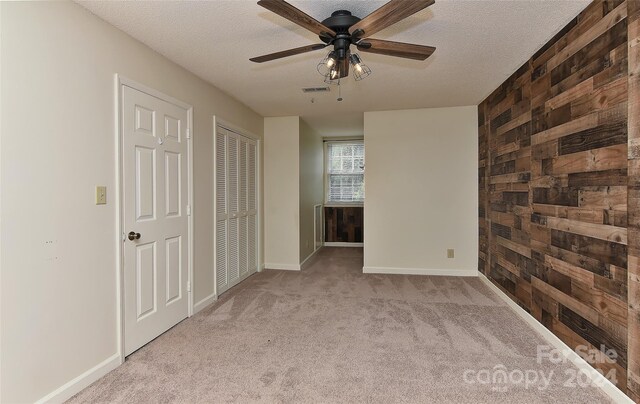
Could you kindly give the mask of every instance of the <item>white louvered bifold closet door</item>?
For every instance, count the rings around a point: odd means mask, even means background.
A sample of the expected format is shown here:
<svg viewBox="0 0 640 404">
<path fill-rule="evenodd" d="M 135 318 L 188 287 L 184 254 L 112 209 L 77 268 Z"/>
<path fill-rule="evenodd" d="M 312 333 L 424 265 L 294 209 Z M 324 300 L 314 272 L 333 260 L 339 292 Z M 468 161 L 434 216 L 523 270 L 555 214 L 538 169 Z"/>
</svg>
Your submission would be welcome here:
<svg viewBox="0 0 640 404">
<path fill-rule="evenodd" d="M 258 210 L 257 203 L 257 145 L 255 141 L 248 141 L 247 144 L 247 221 L 247 260 L 248 270 L 249 274 L 257 272 L 258 268 L 258 229 L 257 214 Z"/>
<path fill-rule="evenodd" d="M 215 163 L 216 175 L 215 180 L 216 184 L 215 188 L 216 196 L 215 200 L 216 206 L 216 236 L 215 245 L 216 289 L 220 294 L 220 291 L 228 289 L 229 285 L 227 273 L 227 237 L 228 231 L 227 226 L 228 222 L 227 201 L 227 144 L 228 136 L 223 128 L 218 127 L 216 133 L 216 140 L 215 145 L 216 149 L 215 158 Z"/>
<path fill-rule="evenodd" d="M 227 267 L 228 275 L 228 280 L 230 285 L 237 283 L 239 278 L 239 248 L 238 244 L 239 234 L 238 218 L 239 212 L 239 183 L 238 154 L 239 142 L 237 137 L 229 135 L 228 138 L 227 160 L 228 174 L 227 183 L 229 219 L 228 220 L 228 238 L 227 242 L 228 250 L 228 262 Z"/>
<path fill-rule="evenodd" d="M 247 275 L 248 271 L 248 249 L 247 245 L 248 235 L 247 221 L 248 201 L 247 192 L 248 188 L 247 165 L 247 145 L 246 141 L 240 140 L 239 145 L 239 158 L 238 162 L 239 174 L 239 224 L 238 222 L 239 230 L 239 274 L 241 277 Z"/>
<path fill-rule="evenodd" d="M 255 141 L 244 137 L 218 125 L 216 133 L 216 177 L 216 278 L 217 294 L 219 295 L 257 270 L 257 185 L 256 181 L 257 145 Z"/>
</svg>

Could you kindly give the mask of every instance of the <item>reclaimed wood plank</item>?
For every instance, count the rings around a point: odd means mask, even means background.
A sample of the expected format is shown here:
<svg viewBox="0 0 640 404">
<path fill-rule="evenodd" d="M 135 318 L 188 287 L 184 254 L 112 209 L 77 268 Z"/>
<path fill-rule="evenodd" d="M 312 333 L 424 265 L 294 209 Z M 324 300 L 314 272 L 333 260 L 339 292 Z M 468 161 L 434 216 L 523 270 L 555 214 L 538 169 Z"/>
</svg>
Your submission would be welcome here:
<svg viewBox="0 0 640 404">
<path fill-rule="evenodd" d="M 568 276 L 572 279 L 575 279 L 587 285 L 593 285 L 594 283 L 595 274 L 580 267 L 571 264 L 567 262 L 545 254 L 544 257 L 546 263 L 552 268 L 556 271 Z"/>
<path fill-rule="evenodd" d="M 592 41 L 621 21 L 627 16 L 627 7 L 626 2 L 618 6 L 614 11 L 613 11 L 596 23 L 583 34 L 570 43 L 561 51 L 549 59 L 547 63 L 547 69 L 552 69 L 587 45 Z"/>
<path fill-rule="evenodd" d="M 599 209 L 577 208 L 568 208 L 566 218 L 575 221 L 597 224 L 609 224 L 604 222 L 604 210 Z"/>
<path fill-rule="evenodd" d="M 573 278 L 569 295 L 574 298 L 598 311 L 600 317 L 597 324 L 601 324 L 603 317 L 625 327 L 627 323 L 627 312 L 626 301 L 621 300 L 616 297 L 612 296 L 601 289 L 595 288 L 595 284 L 591 285 L 584 284 Z M 627 336 L 617 333 L 618 337 L 626 341 Z M 607 323 L 607 327 L 611 329 L 616 329 L 612 324 Z"/>
<path fill-rule="evenodd" d="M 589 320 L 567 307 L 559 305 L 559 320 L 579 335 L 595 346 L 603 345 L 608 349 L 614 349 L 617 354 L 617 362 L 624 367 L 627 359 L 627 350 L 626 341 L 620 341 L 612 337 L 596 324 L 598 323 Z"/>
<path fill-rule="evenodd" d="M 627 91 L 628 83 L 626 77 L 622 77 L 596 89 L 592 92 L 584 95 L 572 101 L 570 105 L 571 115 L 574 117 L 579 117 L 590 113 L 594 111 L 609 108 L 627 101 Z"/>
<path fill-rule="evenodd" d="M 595 346 L 577 334 L 570 328 L 555 317 L 551 323 L 550 329 L 566 344 L 574 349 L 581 347 L 585 347 L 589 350 L 587 354 L 581 355 L 587 362 L 600 371 L 623 391 L 626 386 L 626 369 L 616 362 L 609 361 L 605 359 L 605 354 L 600 351 L 601 347 Z"/>
<path fill-rule="evenodd" d="M 627 165 L 626 157 L 627 153 L 627 144 L 622 144 L 613 146 L 569 154 L 560 156 L 552 159 L 551 170 L 551 174 L 568 174 L 581 172 L 598 171 L 617 169 L 625 169 Z"/>
<path fill-rule="evenodd" d="M 535 145 L 558 139 L 569 134 L 576 133 L 576 132 L 593 128 L 597 126 L 599 122 L 599 116 L 597 111 L 592 113 L 546 130 L 533 135 L 531 138 L 532 145 Z"/>
<path fill-rule="evenodd" d="M 627 229 L 608 225 L 591 223 L 568 219 L 552 217 L 547 217 L 547 226 L 552 229 L 561 230 L 565 232 L 583 235 L 602 240 L 611 241 L 626 245 L 627 243 Z"/>
<path fill-rule="evenodd" d="M 612 210 L 627 210 L 627 205 L 628 189 L 624 186 L 604 186 L 600 187 L 584 187 L 578 191 L 578 206 L 588 208 Z"/>
<path fill-rule="evenodd" d="M 579 194 L 577 189 L 573 188 L 533 188 L 533 204 L 545 204 L 556 205 L 573 206 L 575 207 L 579 206 Z"/>
<path fill-rule="evenodd" d="M 628 295 L 627 294 L 627 288 L 628 284 L 626 279 L 622 280 L 613 279 L 606 277 L 596 276 L 594 280 L 594 287 L 604 292 L 609 296 L 617 298 L 620 302 L 624 302 L 626 304 Z M 623 324 L 627 324 L 626 317 Z M 625 316 L 626 314 L 626 306 L 625 307 Z"/>
<path fill-rule="evenodd" d="M 595 171 L 575 173 L 568 174 L 568 185 L 572 187 L 597 186 L 627 186 L 627 171 L 626 167 L 621 169 L 617 169 L 600 171 Z"/>
<path fill-rule="evenodd" d="M 608 224 L 614 226 L 628 228 L 628 222 L 627 218 L 628 216 L 626 210 L 626 205 L 625 209 L 615 210 L 606 210 L 608 209 L 603 210 L 603 223 Z"/>
<path fill-rule="evenodd" d="M 582 131 L 563 137 L 559 140 L 559 147 L 558 151 L 560 155 L 563 155 L 611 146 L 627 143 L 627 133 L 626 122 L 617 122 L 617 123 L 601 125 L 594 128 Z"/>
<path fill-rule="evenodd" d="M 626 245 L 618 243 L 606 241 L 587 236 L 570 233 L 560 230 L 551 229 L 551 244 L 562 249 L 574 252 L 597 260 L 605 263 L 609 263 L 617 266 L 626 267 L 627 263 L 627 250 Z"/>
<path fill-rule="evenodd" d="M 550 243 L 546 252 L 551 256 L 589 271 L 599 275 L 604 275 L 608 272 L 608 268 L 611 264 L 603 262 L 597 259 L 582 255 L 576 252 L 563 249 L 555 246 Z"/>
<path fill-rule="evenodd" d="M 490 180 L 490 184 L 507 183 L 511 183 L 520 182 L 524 183 L 529 181 L 530 177 L 530 173 L 514 173 L 510 174 L 507 174 L 492 176 Z"/>
<path fill-rule="evenodd" d="M 500 136 L 513 129 L 531 120 L 531 110 L 526 112 L 515 117 L 515 118 L 501 126 L 496 129 L 496 136 Z"/>
<path fill-rule="evenodd" d="M 553 140 L 540 144 L 535 144 L 532 148 L 531 158 L 535 160 L 541 160 L 553 158 L 559 155 L 559 140 Z"/>
<path fill-rule="evenodd" d="M 590 307 L 574 299 L 551 286 L 538 278 L 532 277 L 531 282 L 532 287 L 539 290 L 543 293 L 550 296 L 554 300 L 566 307 L 571 309 L 585 319 L 595 324 L 598 322 L 599 315 L 597 311 Z"/>
<path fill-rule="evenodd" d="M 540 175 L 532 175 L 532 178 L 529 184 L 531 188 L 565 188 L 569 186 L 568 175 L 553 176 L 549 175 L 542 175 L 540 172 Z M 541 164 L 540 169 L 541 171 Z"/>
<path fill-rule="evenodd" d="M 506 239 L 499 236 L 496 237 L 496 242 L 500 245 L 528 258 L 531 258 L 531 249 L 525 246 Z"/>
<path fill-rule="evenodd" d="M 546 101 L 545 106 L 546 109 L 551 110 L 556 109 L 569 103 L 574 100 L 578 99 L 578 98 L 591 93 L 593 90 L 593 79 L 594 78 L 590 77 L 579 84 L 553 98 Z"/>
<path fill-rule="evenodd" d="M 561 205 L 544 204 L 532 203 L 533 212 L 543 216 L 568 217 L 568 207 Z M 546 226 L 546 217 L 544 223 Z"/>
</svg>

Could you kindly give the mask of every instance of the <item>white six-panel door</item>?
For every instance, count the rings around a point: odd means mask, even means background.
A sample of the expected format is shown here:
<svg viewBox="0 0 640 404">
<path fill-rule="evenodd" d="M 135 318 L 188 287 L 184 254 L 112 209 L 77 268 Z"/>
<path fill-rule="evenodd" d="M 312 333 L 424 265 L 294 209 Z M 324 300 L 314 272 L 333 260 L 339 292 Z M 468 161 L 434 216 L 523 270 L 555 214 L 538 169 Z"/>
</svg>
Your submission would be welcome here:
<svg viewBox="0 0 640 404">
<path fill-rule="evenodd" d="M 188 316 L 188 214 L 188 110 L 171 103 L 123 85 L 122 90 L 122 159 L 124 247 L 124 352 L 128 355 Z"/>
<path fill-rule="evenodd" d="M 258 226 L 257 219 L 257 146 L 256 141 L 237 134 L 218 125 L 216 129 L 215 149 L 216 167 L 215 183 L 216 201 L 216 234 L 215 249 L 216 271 L 216 291 L 219 295 L 251 274 L 257 271 L 258 262 L 257 255 Z"/>
</svg>

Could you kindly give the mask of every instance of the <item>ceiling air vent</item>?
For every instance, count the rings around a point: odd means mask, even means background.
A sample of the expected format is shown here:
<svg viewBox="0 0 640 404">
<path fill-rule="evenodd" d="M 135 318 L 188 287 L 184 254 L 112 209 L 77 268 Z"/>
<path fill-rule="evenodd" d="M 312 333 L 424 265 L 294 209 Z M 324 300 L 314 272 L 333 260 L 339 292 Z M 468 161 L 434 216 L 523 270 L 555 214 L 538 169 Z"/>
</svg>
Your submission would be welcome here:
<svg viewBox="0 0 640 404">
<path fill-rule="evenodd" d="M 313 93 L 324 92 L 328 92 L 330 91 L 330 87 L 326 86 L 328 87 L 316 87 L 302 88 L 302 91 L 305 93 Z"/>
</svg>

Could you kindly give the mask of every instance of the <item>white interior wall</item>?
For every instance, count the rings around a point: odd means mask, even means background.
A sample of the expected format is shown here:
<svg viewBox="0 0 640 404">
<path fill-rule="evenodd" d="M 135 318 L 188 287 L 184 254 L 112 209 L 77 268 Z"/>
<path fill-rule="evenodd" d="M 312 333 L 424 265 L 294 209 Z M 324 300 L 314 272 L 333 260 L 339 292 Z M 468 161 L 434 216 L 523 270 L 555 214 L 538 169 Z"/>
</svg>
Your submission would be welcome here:
<svg viewBox="0 0 640 404">
<path fill-rule="evenodd" d="M 299 162 L 300 171 L 299 178 L 300 206 L 299 210 L 300 214 L 300 258 L 302 264 L 314 251 L 315 247 L 314 220 L 314 206 L 323 203 L 324 187 L 323 165 L 324 150 L 322 137 L 301 119 L 300 124 L 300 149 L 299 153 L 300 163 Z"/>
<path fill-rule="evenodd" d="M 299 269 L 300 257 L 299 241 L 300 231 L 300 184 L 299 179 L 300 119 L 297 115 L 287 117 L 269 117 L 264 119 L 264 218 L 264 245 L 265 267 L 272 269 L 287 269 L 294 270 Z"/>
<path fill-rule="evenodd" d="M 433 274 L 446 273 L 472 275 L 477 274 L 477 200 L 477 106 L 373 112 L 366 112 L 364 124 L 366 163 L 365 181 L 366 190 L 364 222 L 364 272 L 416 273 Z M 447 248 L 455 249 L 455 258 L 447 259 Z"/>
<path fill-rule="evenodd" d="M 318 156 L 316 146 L 298 117 L 262 118 L 250 109 L 72 3 L 1 3 L 0 8 L 1 74 L 0 170 L 2 222 L 0 233 L 0 301 L 2 324 L 0 339 L 2 386 L 0 402 L 34 401 L 117 354 L 115 285 L 116 251 L 115 183 L 116 179 L 114 73 L 118 73 L 194 105 L 195 241 L 195 302 L 205 298 L 213 291 L 212 222 L 212 114 L 256 134 L 269 134 L 264 143 L 265 235 L 265 262 L 296 266 L 305 258 L 307 219 L 304 206 L 315 202 L 315 189 L 323 200 L 323 186 L 313 187 L 304 178 L 316 178 L 313 164 L 307 165 L 307 156 Z M 469 198 L 470 189 L 476 191 L 476 107 L 365 113 L 365 138 L 367 157 L 367 199 L 365 203 L 365 267 L 401 270 L 411 268 L 463 270 L 477 266 L 476 212 L 477 196 Z M 94 185 L 108 186 L 108 205 L 99 207 L 93 204 Z M 446 260 L 446 248 L 456 248 L 456 259 Z"/>
<path fill-rule="evenodd" d="M 0 143 L 2 227 L 0 231 L 1 298 L 0 367 L 2 378 L 0 402 L 34 402 L 117 354 L 116 315 L 116 152 L 114 90 L 114 74 L 118 73 L 193 105 L 194 117 L 195 247 L 195 303 L 213 292 L 212 212 L 212 115 L 259 135 L 263 133 L 263 118 L 242 104 L 73 3 L 1 2 L 0 7 L 2 136 Z M 104 207 L 93 204 L 95 185 L 106 185 L 108 203 Z"/>
</svg>

